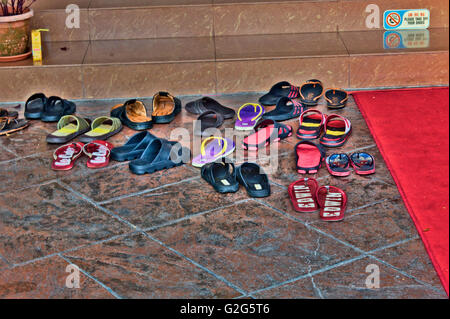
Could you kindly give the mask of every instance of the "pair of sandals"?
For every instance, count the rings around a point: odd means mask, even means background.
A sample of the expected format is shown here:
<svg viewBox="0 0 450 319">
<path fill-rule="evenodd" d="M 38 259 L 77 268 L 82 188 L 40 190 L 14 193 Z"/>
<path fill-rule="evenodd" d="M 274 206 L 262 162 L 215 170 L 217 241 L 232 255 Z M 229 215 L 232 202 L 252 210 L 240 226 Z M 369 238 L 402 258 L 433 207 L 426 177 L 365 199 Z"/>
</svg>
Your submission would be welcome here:
<svg viewBox="0 0 450 319">
<path fill-rule="evenodd" d="M 77 137 L 80 136 L 80 142 L 87 143 L 97 140 L 105 140 L 121 131 L 123 127 L 119 118 L 103 116 L 95 119 L 92 123 L 89 119 L 85 119 L 74 115 L 66 115 L 59 120 L 56 131 L 48 135 L 46 139 L 49 144 L 64 144 Z"/>
<path fill-rule="evenodd" d="M 10 134 L 24 129 L 30 125 L 30 122 L 26 120 L 22 119 L 18 119 L 18 112 L 0 108 L 0 136 Z"/>
<path fill-rule="evenodd" d="M 348 93 L 341 89 L 335 88 L 331 88 L 325 91 L 322 82 L 316 79 L 312 79 L 307 81 L 300 86 L 299 90 L 300 98 L 299 98 L 301 103 L 307 106 L 316 106 L 321 96 L 323 96 L 327 103 L 327 107 L 331 109 L 341 109 L 345 107 L 348 99 Z"/>
<path fill-rule="evenodd" d="M 197 136 L 204 136 L 208 134 L 208 129 L 213 128 L 219 128 L 223 124 L 225 120 L 233 119 L 236 113 L 234 110 L 221 104 L 215 100 L 209 97 L 201 97 L 203 98 L 187 103 L 185 107 L 186 111 L 193 114 L 199 115 L 196 122 L 194 126 L 194 134 Z"/>
<path fill-rule="evenodd" d="M 74 102 L 66 100 L 56 96 L 53 96 L 48 98 L 42 93 L 36 93 L 31 96 L 27 101 L 25 105 L 25 110 L 24 115 L 26 119 L 39 119 L 44 122 L 58 122 L 63 116 L 68 115 L 73 115 L 76 111 L 76 105 Z"/>
<path fill-rule="evenodd" d="M 315 179 L 309 178 L 304 178 L 289 185 L 288 190 L 289 194 L 294 210 L 301 213 L 310 213 L 320 211 L 319 215 L 322 220 L 329 222 L 334 222 L 344 220 L 347 203 L 347 194 L 342 190 L 333 186 L 325 186 L 319 187 L 318 183 Z"/>
<path fill-rule="evenodd" d="M 307 81 L 299 87 L 296 86 L 286 81 L 284 81 L 277 83 L 270 89 L 268 93 L 262 96 L 259 101 L 262 105 L 267 106 L 275 105 L 279 102 L 280 98 L 286 98 L 291 100 L 298 99 L 300 103 L 306 106 L 317 106 L 319 98 L 323 95 L 324 89 L 321 81 L 316 79 L 312 79 Z"/>
<path fill-rule="evenodd" d="M 236 148 L 235 142 L 232 140 L 227 138 L 212 136 L 207 138 L 202 142 L 200 150 L 200 154 L 193 158 L 192 162 L 192 166 L 200 168 L 207 164 L 218 161 L 218 160 L 226 157 L 234 152 Z"/>
<path fill-rule="evenodd" d="M 154 95 L 152 103 L 152 112 L 147 112 L 147 108 L 143 102 L 135 99 L 129 100 L 122 104 L 117 105 L 112 108 L 110 116 L 119 118 L 124 125 L 134 130 L 144 130 L 151 129 L 154 124 L 166 124 L 172 122 L 182 109 L 181 101 L 167 92 L 159 92 Z"/>
<path fill-rule="evenodd" d="M 375 161 L 373 156 L 367 153 L 363 152 L 356 152 L 349 156 L 345 153 L 337 154 L 333 154 L 327 157 L 326 162 L 327 168 L 331 175 L 339 177 L 350 176 L 352 167 L 357 175 L 369 175 L 375 173 Z"/>
<path fill-rule="evenodd" d="M 114 148 L 111 155 L 112 158 L 117 161 L 130 161 L 129 166 L 132 173 L 139 175 L 141 175 L 175 167 L 180 166 L 189 161 L 190 157 L 190 150 L 182 147 L 178 142 L 174 142 L 159 138 L 146 131 L 133 135 L 124 146 Z"/>
<path fill-rule="evenodd" d="M 326 147 L 341 147 L 346 143 L 352 132 L 352 126 L 350 120 L 337 114 L 334 114 L 327 116 L 318 110 L 307 110 L 300 115 L 299 122 L 299 128 L 297 131 L 296 135 L 299 139 L 306 140 L 310 140 L 320 138 L 320 144 Z M 321 137 L 322 132 L 326 133 Z"/>
<path fill-rule="evenodd" d="M 247 162 L 236 168 L 233 163 L 228 163 L 224 160 L 221 162 L 210 163 L 202 167 L 201 174 L 202 178 L 206 181 L 219 193 L 236 193 L 239 189 L 239 185 L 244 186 L 249 196 L 255 198 L 261 198 L 270 196 L 271 192 L 268 176 L 264 172 L 261 167 L 254 163 L 249 163 Z"/>
<path fill-rule="evenodd" d="M 348 99 L 348 93 L 342 89 L 332 88 L 324 92 L 324 87 L 321 81 L 316 79 L 311 79 L 303 83 L 299 88 L 286 81 L 280 82 L 274 85 L 269 92 L 260 98 L 259 101 L 263 106 L 268 106 L 277 104 L 278 100 L 283 97 L 291 99 L 298 99 L 301 104 L 307 107 L 316 106 L 321 96 L 324 95 L 328 107 L 334 109 L 340 109 L 345 107 Z"/>
<path fill-rule="evenodd" d="M 86 144 L 79 142 L 64 145 L 56 149 L 53 154 L 52 169 L 59 171 L 66 171 L 72 169 L 77 159 L 80 158 L 83 153 L 88 156 L 87 167 L 93 169 L 105 167 L 109 164 L 111 151 L 114 147 L 111 143 L 99 140 L 96 140 Z"/>
</svg>

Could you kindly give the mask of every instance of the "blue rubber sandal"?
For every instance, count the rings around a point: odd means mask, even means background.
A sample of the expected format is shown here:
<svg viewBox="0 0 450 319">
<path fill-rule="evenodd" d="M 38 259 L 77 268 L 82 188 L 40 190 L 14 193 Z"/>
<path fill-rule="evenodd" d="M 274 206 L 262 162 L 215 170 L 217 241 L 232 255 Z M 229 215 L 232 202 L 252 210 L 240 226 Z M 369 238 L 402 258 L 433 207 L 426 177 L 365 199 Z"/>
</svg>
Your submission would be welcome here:
<svg viewBox="0 0 450 319">
<path fill-rule="evenodd" d="M 174 144 L 168 141 L 157 138 L 150 142 L 140 158 L 129 163 L 129 167 L 133 174 L 141 175 L 175 167 L 183 165 L 184 161 L 182 160 L 183 156 L 188 151 L 190 155 L 190 150 L 184 148 L 178 143 Z"/>
<path fill-rule="evenodd" d="M 144 131 L 134 135 L 122 146 L 113 148 L 111 151 L 111 158 L 116 161 L 120 162 L 134 160 L 140 158 L 148 145 L 148 144 L 158 137 L 153 135 L 146 131 Z"/>
</svg>

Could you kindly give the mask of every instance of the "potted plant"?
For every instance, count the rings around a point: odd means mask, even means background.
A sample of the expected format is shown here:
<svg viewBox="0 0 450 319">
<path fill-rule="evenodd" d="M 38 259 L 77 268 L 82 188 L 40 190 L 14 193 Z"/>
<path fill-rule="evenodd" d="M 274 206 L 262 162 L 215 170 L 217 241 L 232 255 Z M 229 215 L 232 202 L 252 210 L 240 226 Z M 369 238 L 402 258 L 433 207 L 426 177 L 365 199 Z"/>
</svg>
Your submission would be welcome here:
<svg viewBox="0 0 450 319">
<path fill-rule="evenodd" d="M 33 10 L 29 7 L 37 0 L 0 0 L 0 61 L 15 61 L 27 58 L 32 53 L 29 47 L 30 29 L 30 20 L 33 16 Z"/>
</svg>

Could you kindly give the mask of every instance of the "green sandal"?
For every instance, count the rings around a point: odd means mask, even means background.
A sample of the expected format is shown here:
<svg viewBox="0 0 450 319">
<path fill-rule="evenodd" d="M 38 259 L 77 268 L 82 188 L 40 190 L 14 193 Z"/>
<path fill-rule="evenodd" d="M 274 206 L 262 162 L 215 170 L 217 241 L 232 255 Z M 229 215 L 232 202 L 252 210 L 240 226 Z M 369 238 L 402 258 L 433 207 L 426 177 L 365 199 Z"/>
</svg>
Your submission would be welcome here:
<svg viewBox="0 0 450 319">
<path fill-rule="evenodd" d="M 73 115 L 67 115 L 62 117 L 58 122 L 56 131 L 48 135 L 46 139 L 48 144 L 64 144 L 75 138 L 80 135 L 84 134 L 90 130 L 90 120 L 86 119 Z"/>
<path fill-rule="evenodd" d="M 80 141 L 84 143 L 89 143 L 95 140 L 105 140 L 121 131 L 123 127 L 119 118 L 113 117 L 103 116 L 98 118 L 93 121 L 91 126 L 91 130 L 82 136 L 80 137 Z"/>
</svg>

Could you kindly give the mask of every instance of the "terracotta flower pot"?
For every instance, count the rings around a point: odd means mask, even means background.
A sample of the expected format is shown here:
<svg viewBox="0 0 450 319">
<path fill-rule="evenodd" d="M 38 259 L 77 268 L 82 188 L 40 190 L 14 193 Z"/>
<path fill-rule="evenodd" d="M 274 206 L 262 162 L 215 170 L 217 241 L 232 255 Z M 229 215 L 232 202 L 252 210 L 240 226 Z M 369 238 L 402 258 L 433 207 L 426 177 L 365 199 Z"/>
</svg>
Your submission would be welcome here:
<svg viewBox="0 0 450 319">
<path fill-rule="evenodd" d="M 26 13 L 20 15 L 8 16 L 0 16 L 0 57 L 18 56 L 26 54 L 29 50 L 30 28 L 30 20 L 33 16 L 33 10 L 29 9 Z"/>
</svg>

